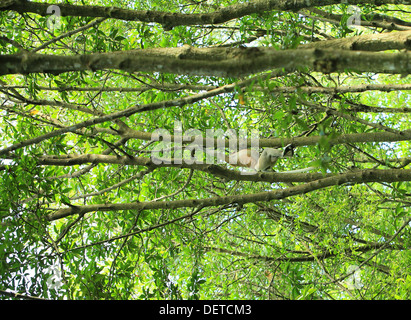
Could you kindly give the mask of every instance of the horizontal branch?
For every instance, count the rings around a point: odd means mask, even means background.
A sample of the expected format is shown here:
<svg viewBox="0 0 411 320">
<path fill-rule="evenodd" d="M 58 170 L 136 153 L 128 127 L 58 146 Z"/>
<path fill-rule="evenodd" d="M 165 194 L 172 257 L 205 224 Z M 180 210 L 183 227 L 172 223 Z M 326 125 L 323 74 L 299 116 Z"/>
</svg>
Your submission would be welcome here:
<svg viewBox="0 0 411 320">
<path fill-rule="evenodd" d="M 204 249 L 207 250 L 231 255 L 232 256 L 238 256 L 243 257 L 247 259 L 252 259 L 264 261 L 277 261 L 300 262 L 309 262 L 317 260 L 315 259 L 323 260 L 334 257 L 338 254 L 329 250 L 321 253 L 316 253 L 315 257 L 311 255 L 311 257 L 308 252 L 302 252 L 299 256 L 291 257 L 279 256 L 281 257 L 271 256 L 264 256 L 256 254 L 244 253 L 244 252 L 217 247 L 208 246 L 204 246 Z M 382 247 L 386 243 L 376 243 L 376 244 L 361 246 L 353 248 L 348 248 L 344 250 L 346 255 L 350 255 L 355 252 L 367 252 L 371 251 L 376 250 Z M 399 250 L 404 249 L 403 247 L 393 246 L 389 246 L 390 249 L 397 249 Z"/>
<path fill-rule="evenodd" d="M 363 84 L 359 85 L 351 85 L 331 87 L 309 86 L 282 86 L 266 89 L 255 84 L 253 88 L 257 90 L 262 91 L 289 93 L 294 93 L 297 91 L 301 91 L 305 93 L 322 93 L 327 94 L 360 92 L 373 91 L 389 92 L 396 91 L 407 91 L 411 90 L 411 84 Z M 142 92 L 150 90 L 173 91 L 187 90 L 196 91 L 209 91 L 217 88 L 216 86 L 196 84 L 178 84 L 167 83 L 163 84 L 156 84 L 132 87 L 81 87 L 69 86 L 49 87 L 41 86 L 35 87 L 39 90 L 48 91 L 57 91 L 62 92 L 66 91 L 91 92 Z M 28 89 L 28 86 L 22 85 L 2 85 L 2 88 L 7 89 Z M 409 112 L 410 108 L 382 108 L 388 112 L 392 109 L 400 111 Z"/>
<path fill-rule="evenodd" d="M 219 165 L 204 163 L 187 163 L 183 159 L 181 163 L 166 162 L 159 164 L 155 164 L 150 158 L 142 157 L 135 157 L 133 158 L 124 156 L 89 154 L 83 155 L 73 155 L 51 156 L 40 156 L 37 160 L 37 165 L 71 166 L 91 163 L 94 164 L 110 164 L 125 165 L 144 166 L 152 168 L 167 167 L 182 168 L 202 171 L 216 176 L 231 180 L 242 181 L 247 181 L 282 182 L 308 182 L 328 176 L 334 175 L 333 174 L 311 173 L 290 173 L 284 172 L 280 173 L 260 172 L 256 172 L 250 171 L 245 173 L 235 170 L 231 170 Z"/>
<path fill-rule="evenodd" d="M 299 45 L 298 48 L 305 49 L 313 48 L 320 49 L 346 50 L 365 51 L 372 51 L 397 50 L 411 50 L 411 45 L 410 41 L 411 35 L 411 29 L 406 31 L 376 34 L 369 34 L 344 38 L 313 42 L 311 43 Z"/>
<path fill-rule="evenodd" d="M 348 143 L 383 142 L 391 142 L 411 140 L 411 130 L 405 130 L 400 133 L 382 132 L 369 132 L 365 133 L 343 134 L 329 139 L 328 141 L 331 145 L 335 145 Z M 304 146 L 317 145 L 322 140 L 328 138 L 325 136 L 306 136 L 302 137 L 291 137 L 269 138 L 259 138 L 259 147 L 271 147 L 275 148 L 282 147 L 288 144 L 293 144 L 295 147 L 300 146 Z M 157 135 L 147 132 L 135 130 L 132 129 L 126 132 L 125 136 L 130 139 L 136 139 L 148 141 L 155 140 L 159 140 Z M 171 131 L 169 137 L 170 142 L 175 142 L 192 143 L 194 140 L 194 136 L 190 139 L 183 139 L 183 137 L 178 135 L 173 135 Z M 204 136 L 202 140 L 195 137 L 197 142 L 198 141 L 202 142 L 202 146 L 217 146 L 217 139 L 211 139 Z M 247 139 L 247 145 L 251 147 L 251 140 Z M 229 142 L 227 139 L 224 146 L 229 147 Z"/>
<path fill-rule="evenodd" d="M 7 296 L 5 297 L 10 297 L 15 299 L 28 300 L 48 300 L 40 297 L 32 296 L 15 292 L 14 291 L 0 290 L 0 295 Z"/>
<path fill-rule="evenodd" d="M 132 107 L 109 115 L 98 118 L 88 120 L 72 126 L 62 128 L 40 136 L 20 142 L 0 150 L 0 155 L 5 155 L 10 152 L 29 145 L 36 144 L 56 136 L 70 132 L 74 132 L 82 128 L 128 116 L 138 112 L 172 106 L 180 106 L 184 105 L 190 101 L 197 101 L 222 92 L 227 92 L 234 88 L 234 84 L 225 87 L 213 90 L 204 94 L 195 95 L 190 97 L 145 105 Z M 348 134 L 343 134 L 329 140 L 330 145 L 350 143 L 379 142 L 391 142 L 411 140 L 411 130 L 405 130 L 400 133 L 382 132 L 375 132 Z M 327 139 L 323 136 L 311 136 L 307 137 L 298 137 L 264 138 L 259 140 L 259 147 L 281 147 L 291 143 L 296 147 L 314 145 L 318 144 L 323 139 Z M 149 141 L 154 139 L 151 133 L 130 130 L 125 134 L 127 138 L 135 138 Z M 202 145 L 218 146 L 215 138 L 207 145 L 207 138 L 203 138 Z M 171 143 L 177 140 L 182 142 L 182 138 L 171 134 L 169 137 Z M 251 141 L 249 138 L 246 145 L 251 146 Z M 227 140 L 225 144 L 227 148 L 230 142 Z M 194 137 L 189 142 L 194 141 Z"/>
<path fill-rule="evenodd" d="M 250 194 L 245 194 L 222 197 L 215 197 L 203 199 L 190 199 L 170 201 L 140 202 L 107 204 L 97 204 L 71 207 L 59 209 L 53 213 L 46 216 L 46 220 L 55 220 L 77 214 L 83 214 L 96 211 L 140 210 L 173 209 L 183 208 L 206 207 L 234 204 L 242 204 L 283 199 L 288 197 L 306 193 L 333 186 L 340 185 L 347 183 L 354 184 L 370 182 L 388 182 L 411 181 L 411 170 L 397 169 L 391 170 L 365 170 L 350 172 L 320 179 L 311 182 L 286 189 L 277 189 L 272 191 Z"/>
<path fill-rule="evenodd" d="M 153 84 L 141 85 L 133 87 L 111 87 L 107 86 L 85 87 L 72 86 L 68 85 L 63 85 L 56 87 L 37 86 L 36 89 L 44 91 L 55 91 L 64 92 L 68 91 L 87 92 L 144 92 L 150 90 L 175 91 L 185 90 L 198 91 L 207 91 L 212 90 L 217 88 L 217 86 L 206 85 L 196 84 L 179 84 L 167 83 L 161 84 L 155 83 Z M 8 89 L 28 89 L 28 86 L 24 85 L 2 85 L 1 88 Z M 408 90 L 406 85 L 400 85 L 400 87 L 405 89 L 391 89 L 390 91 L 399 90 Z M 411 90 L 411 84 L 410 86 L 409 90 Z"/>
<path fill-rule="evenodd" d="M 398 53 L 374 52 L 327 49 L 301 49 L 279 50 L 272 47 L 226 48 L 217 47 L 209 48 L 196 48 L 185 45 L 183 47 L 173 48 L 158 48 L 106 53 L 99 53 L 67 56 L 63 55 L 51 55 L 22 52 L 10 55 L 0 55 L 0 75 L 15 74 L 48 73 L 57 74 L 75 71 L 92 71 L 108 69 L 115 69 L 130 72 L 157 72 L 200 76 L 239 77 L 275 69 L 294 70 L 300 68 L 309 68 L 315 71 L 325 73 L 353 71 L 395 74 L 411 74 L 411 53 L 406 51 Z"/>
<path fill-rule="evenodd" d="M 184 25 L 188 26 L 193 25 L 220 24 L 230 20 L 253 14 L 275 10 L 288 11 L 297 11 L 301 9 L 312 7 L 340 4 L 341 0 L 313 0 L 309 1 L 303 0 L 284 1 L 272 0 L 256 0 L 248 2 L 241 3 L 221 8 L 212 13 L 199 13 L 187 14 L 176 12 L 164 12 L 149 10 L 133 10 L 111 7 L 84 5 L 82 6 L 63 3 L 58 3 L 59 10 L 62 16 L 95 17 L 118 19 L 129 21 L 133 21 L 152 22 L 161 24 L 165 30 L 170 30 L 176 26 Z M 44 16 L 48 16 L 47 8 L 51 5 L 55 5 L 56 3 L 43 3 L 28 1 L 7 1 L 14 4 L 5 7 L 0 4 L 0 11 L 9 10 L 13 10 L 20 13 L 27 13 L 29 12 Z M 360 4 L 373 4 L 378 6 L 386 4 L 409 4 L 411 1 L 403 0 L 348 0 L 344 3 L 357 5 Z"/>
<path fill-rule="evenodd" d="M 338 93 L 350 93 L 372 91 L 390 92 L 395 91 L 400 91 L 402 90 L 407 91 L 411 90 L 411 84 L 377 84 L 371 83 L 373 84 L 350 85 L 331 87 L 307 86 L 291 86 L 287 87 L 281 86 L 272 88 L 268 91 L 272 92 L 293 93 L 297 91 L 301 91 L 308 94 L 315 93 L 333 94 Z M 261 90 L 265 90 L 263 88 L 259 88 L 257 86 L 253 87 Z M 389 108 L 385 108 L 386 110 L 390 110 Z M 50 88 L 46 89 L 50 91 Z"/>
<path fill-rule="evenodd" d="M 364 27 L 382 28 L 388 30 L 401 30 L 399 31 L 407 30 L 411 27 L 411 23 L 391 16 L 383 15 L 373 12 L 368 14 L 361 13 L 361 26 Z M 313 19 L 318 19 L 322 21 L 331 23 L 336 25 L 340 25 L 340 23 L 344 16 L 340 14 L 336 14 L 329 12 L 324 11 L 317 8 L 311 8 L 307 9 L 310 11 L 320 16 L 315 16 L 307 14 L 306 10 L 303 10 L 299 13 L 304 15 Z"/>
<path fill-rule="evenodd" d="M 38 165 L 68 166 L 79 165 L 90 163 L 97 164 L 110 164 L 131 165 L 161 167 L 173 167 L 194 169 L 236 180 L 280 182 L 305 182 L 313 180 L 312 174 L 305 174 L 306 178 L 302 178 L 304 175 L 297 174 L 292 177 L 303 180 L 275 180 L 271 173 L 259 173 L 256 180 L 252 177 L 257 175 L 244 176 L 239 177 L 240 173 L 212 164 L 187 164 L 183 160 L 181 164 L 173 163 L 167 163 L 155 164 L 149 157 L 135 157 L 108 155 L 92 154 L 79 155 L 74 154 L 69 155 L 63 155 L 41 156 L 36 159 Z M 335 137 L 328 141 L 330 145 L 334 145 L 352 143 L 377 142 L 391 142 L 411 140 L 411 130 L 407 130 L 397 134 L 388 132 L 375 132 L 346 134 Z M 281 147 L 288 144 L 292 144 L 296 147 L 314 145 L 318 144 L 325 136 L 310 136 L 312 137 L 278 138 L 259 139 L 259 147 Z M 157 136 L 150 133 L 131 130 L 125 134 L 127 139 L 134 138 L 150 141 L 153 140 L 159 140 Z M 218 146 L 217 138 L 209 138 L 205 137 L 201 139 L 194 138 L 203 146 Z M 177 142 L 181 143 L 183 140 L 182 136 L 170 135 L 170 142 Z M 226 139 L 224 145 L 229 148 L 229 140 Z M 193 137 L 187 143 L 194 141 Z M 251 145 L 249 138 L 248 145 Z M 286 176 L 292 176 L 290 173 Z"/>
</svg>

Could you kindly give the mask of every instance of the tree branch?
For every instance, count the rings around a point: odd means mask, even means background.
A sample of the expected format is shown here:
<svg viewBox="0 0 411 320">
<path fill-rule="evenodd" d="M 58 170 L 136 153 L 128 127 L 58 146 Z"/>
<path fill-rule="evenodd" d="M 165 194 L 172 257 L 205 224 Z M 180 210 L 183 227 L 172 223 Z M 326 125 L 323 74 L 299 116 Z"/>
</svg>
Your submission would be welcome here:
<svg viewBox="0 0 411 320">
<path fill-rule="evenodd" d="M 306 8 L 331 5 L 336 4 L 340 4 L 341 0 L 312 0 L 308 2 L 305 0 L 281 1 L 275 0 L 255 0 L 255 1 L 236 4 L 222 8 L 210 13 L 199 13 L 187 14 L 175 12 L 164 12 L 148 10 L 131 10 L 114 7 L 94 6 L 87 5 L 81 6 L 62 3 L 58 4 L 62 16 L 95 17 L 99 17 L 119 19 L 129 21 L 155 22 L 161 24 L 165 30 L 170 30 L 176 26 L 184 25 L 188 26 L 193 25 L 220 24 L 235 19 L 252 14 L 275 10 L 286 11 L 296 11 Z M 54 3 L 43 3 L 28 1 L 14 1 L 14 4 L 7 6 L 0 6 L 0 11 L 9 10 L 13 10 L 20 13 L 35 13 L 43 16 L 47 16 L 47 8 Z M 388 4 L 409 4 L 411 1 L 403 0 L 347 0 L 346 3 L 355 5 L 362 4 L 373 4 L 377 6 Z"/>
<path fill-rule="evenodd" d="M 93 71 L 107 69 L 114 69 L 132 72 L 155 72 L 204 76 L 233 77 L 240 77 L 278 68 L 293 70 L 300 68 L 308 68 L 322 73 L 343 72 L 351 71 L 396 74 L 411 74 L 411 53 L 407 52 L 394 53 L 358 51 L 329 49 L 299 49 L 281 50 L 271 47 L 230 48 L 196 48 L 185 45 L 183 47 L 173 48 L 158 48 L 68 56 L 40 54 L 25 52 L 9 55 L 0 55 L 0 75 L 15 74 L 47 73 L 58 74 L 73 71 Z"/>
<path fill-rule="evenodd" d="M 190 199 L 170 201 L 141 202 L 127 203 L 103 204 L 96 204 L 81 206 L 77 206 L 74 211 L 72 207 L 59 209 L 52 213 L 46 216 L 46 220 L 55 220 L 76 214 L 83 214 L 95 211 L 141 210 L 171 209 L 216 206 L 231 204 L 235 203 L 240 204 L 253 203 L 263 201 L 280 200 L 288 197 L 306 193 L 333 186 L 345 184 L 356 184 L 368 182 L 388 182 L 411 181 L 411 170 L 396 169 L 390 170 L 364 170 L 335 175 L 317 180 L 290 188 L 258 193 L 237 195 L 222 197 L 215 197 L 203 199 Z"/>
</svg>

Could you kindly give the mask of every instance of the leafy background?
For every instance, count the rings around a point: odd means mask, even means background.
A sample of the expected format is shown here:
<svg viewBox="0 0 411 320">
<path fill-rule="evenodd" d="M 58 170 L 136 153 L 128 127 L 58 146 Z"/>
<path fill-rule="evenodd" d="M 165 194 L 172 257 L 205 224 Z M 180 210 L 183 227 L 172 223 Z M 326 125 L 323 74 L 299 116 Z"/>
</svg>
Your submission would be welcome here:
<svg viewBox="0 0 411 320">
<path fill-rule="evenodd" d="M 3 155 L 0 185 L 1 234 L 0 239 L 0 291 L 7 298 L 7 292 L 47 299 L 409 299 L 411 290 L 410 224 L 410 182 L 346 184 L 297 195 L 282 200 L 209 207 L 144 210 L 103 210 L 47 222 L 46 216 L 59 208 L 85 205 L 197 199 L 247 194 L 288 188 L 292 184 L 230 180 L 191 168 L 167 167 L 147 168 L 143 166 L 104 163 L 60 166 L 39 164 L 38 159 L 45 155 L 106 154 L 148 158 L 155 144 L 139 138 L 124 139 L 117 121 L 91 126 L 80 132 L 63 134 Z M 409 90 L 370 90 L 362 92 L 331 92 L 318 89 L 370 84 L 387 86 L 409 84 L 410 76 L 352 72 L 325 74 L 303 69 L 278 77 L 267 77 L 267 72 L 250 85 L 188 105 L 148 111 L 121 118 L 122 123 L 137 134 L 163 128 L 172 132 L 176 121 L 180 121 L 184 132 L 192 127 L 204 133 L 209 129 L 258 130 L 261 138 L 312 136 L 325 137 L 316 145 L 298 147 L 294 158 L 279 161 L 274 170 L 283 171 L 315 165 L 318 172 L 339 173 L 349 170 L 407 168 L 410 157 L 410 141 L 329 145 L 329 139 L 344 134 L 377 132 L 379 123 L 397 132 L 410 128 Z M 302 10 L 298 12 L 273 11 L 249 15 L 217 25 L 178 26 L 166 31 L 157 23 L 103 19 L 83 30 L 77 29 L 97 20 L 92 17 L 62 16 L 59 30 L 47 27 L 49 17 L 6 10 L 0 12 L 1 54 L 14 54 L 23 49 L 31 51 L 52 40 L 37 52 L 58 55 L 86 54 L 138 49 L 176 47 L 187 44 L 194 47 L 267 46 L 280 50 L 297 48 L 303 44 L 368 34 L 410 29 L 408 5 L 360 5 L 362 26 L 348 28 L 349 5 L 322 6 L 316 11 Z M 46 74 L 9 75 L 1 77 L 1 143 L 4 147 L 89 119 L 139 105 L 179 98 L 240 81 L 244 79 L 105 70 L 69 72 L 56 75 Z M 191 14 L 213 11 L 236 3 L 232 1 L 154 1 L 86 1 L 72 3 Z M 367 21 L 379 20 L 377 14 L 402 19 L 390 29 L 367 25 Z M 377 126 L 365 125 L 364 120 Z"/>
</svg>

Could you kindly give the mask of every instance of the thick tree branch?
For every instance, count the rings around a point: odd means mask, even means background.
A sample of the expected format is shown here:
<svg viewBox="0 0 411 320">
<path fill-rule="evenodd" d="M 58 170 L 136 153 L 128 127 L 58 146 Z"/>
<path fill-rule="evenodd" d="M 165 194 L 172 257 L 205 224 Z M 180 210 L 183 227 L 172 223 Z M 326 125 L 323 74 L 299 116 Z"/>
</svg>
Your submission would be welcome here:
<svg viewBox="0 0 411 320">
<path fill-rule="evenodd" d="M 241 3 L 221 8 L 215 12 L 207 13 L 202 13 L 186 14 L 174 12 L 163 12 L 148 10 L 131 10 L 113 7 L 93 6 L 87 5 L 83 6 L 60 3 L 58 4 L 62 16 L 96 17 L 111 18 L 132 21 L 153 22 L 161 24 L 165 30 L 171 30 L 174 26 L 187 25 L 220 24 L 231 20 L 252 14 L 275 10 L 288 11 L 297 11 L 305 8 L 340 4 L 341 0 L 310 0 L 312 1 L 300 0 L 289 1 L 281 0 L 256 0 L 249 2 Z M 5 6 L 0 5 L 0 11 L 5 10 L 13 10 L 20 13 L 35 13 L 43 16 L 47 16 L 47 8 L 56 3 L 43 3 L 28 1 L 13 1 L 12 5 Z M 378 6 L 388 4 L 410 4 L 409 0 L 348 0 L 344 3 L 356 5 L 361 4 L 373 4 Z"/>
<path fill-rule="evenodd" d="M 131 203 L 97 204 L 73 207 L 59 209 L 45 217 L 48 220 L 55 220 L 76 214 L 83 214 L 95 211 L 141 210 L 171 209 L 218 206 L 223 205 L 253 203 L 263 201 L 280 200 L 288 197 L 306 193 L 333 186 L 340 185 L 347 183 L 352 184 L 356 184 L 370 182 L 388 182 L 411 181 L 411 170 L 397 169 L 390 170 L 364 170 L 335 175 L 286 189 L 278 189 L 273 191 L 250 194 L 246 194 L 221 197 L 215 197 L 204 199 L 190 199 L 170 201 L 138 202 Z"/>
<path fill-rule="evenodd" d="M 363 133 L 343 134 L 335 137 L 329 140 L 330 145 L 335 145 L 349 143 L 380 142 L 391 142 L 411 140 L 411 130 L 405 130 L 400 133 L 382 132 L 371 132 Z M 291 137 L 269 138 L 263 138 L 259 139 L 259 147 L 271 147 L 275 148 L 282 147 L 288 144 L 292 144 L 296 147 L 301 146 L 317 145 L 322 139 L 327 138 L 323 136 L 306 136 L 302 137 Z M 154 140 L 158 140 L 158 136 L 155 134 L 147 132 L 135 130 L 130 130 L 125 134 L 126 138 L 144 140 L 149 141 Z M 183 137 L 178 135 L 169 134 L 170 142 L 181 142 L 184 144 L 193 143 L 194 138 L 183 140 Z M 202 146 L 217 146 L 217 139 L 212 139 L 210 142 L 210 138 L 205 137 L 201 140 Z M 227 139 L 224 146 L 229 147 L 229 142 Z M 251 146 L 251 142 L 249 138 L 246 145 Z"/>
<path fill-rule="evenodd" d="M 397 18 L 385 15 L 378 14 L 374 12 L 370 14 L 361 14 L 361 26 L 364 27 L 364 26 L 382 28 L 388 30 L 409 30 L 411 26 L 411 22 L 401 20 Z M 317 8 L 308 8 L 309 11 L 319 15 L 320 17 L 315 16 L 306 14 L 306 10 L 301 10 L 300 13 L 305 15 L 313 19 L 317 19 L 328 22 L 334 24 L 339 25 L 344 15 L 336 14 L 332 13 L 321 10 Z"/>
<path fill-rule="evenodd" d="M 93 71 L 107 69 L 114 69 L 132 72 L 156 72 L 202 76 L 239 77 L 279 68 L 287 70 L 294 70 L 300 68 L 309 68 L 315 71 L 326 73 L 351 71 L 396 74 L 411 74 L 411 52 L 389 53 L 327 49 L 302 49 L 280 50 L 270 47 L 230 48 L 196 48 L 186 45 L 178 48 L 160 48 L 136 50 L 117 52 L 67 56 L 49 55 L 24 52 L 10 55 L 0 55 L 0 75 L 13 74 L 48 73 L 57 74 L 74 71 Z"/>
<path fill-rule="evenodd" d="M 183 168 L 202 171 L 219 177 L 231 180 L 244 181 L 287 182 L 309 182 L 318 179 L 323 178 L 325 174 L 319 173 L 288 173 L 250 172 L 246 174 L 236 170 L 231 170 L 219 165 L 200 163 L 189 164 L 184 161 L 180 164 L 171 162 L 167 162 L 159 164 L 154 164 L 150 158 L 142 157 L 133 157 L 108 155 L 90 154 L 83 155 L 42 156 L 37 159 L 37 164 L 42 165 L 67 166 L 79 165 L 91 163 L 94 165 L 99 164 L 112 164 L 125 165 L 144 166 L 152 168 L 165 167 Z M 333 174 L 326 174 L 329 176 Z"/>
<path fill-rule="evenodd" d="M 376 34 L 370 34 L 351 37 L 321 41 L 301 45 L 297 48 L 306 49 L 312 48 L 321 49 L 348 50 L 361 51 L 372 51 L 397 50 L 411 50 L 411 30 L 406 31 Z"/>
</svg>

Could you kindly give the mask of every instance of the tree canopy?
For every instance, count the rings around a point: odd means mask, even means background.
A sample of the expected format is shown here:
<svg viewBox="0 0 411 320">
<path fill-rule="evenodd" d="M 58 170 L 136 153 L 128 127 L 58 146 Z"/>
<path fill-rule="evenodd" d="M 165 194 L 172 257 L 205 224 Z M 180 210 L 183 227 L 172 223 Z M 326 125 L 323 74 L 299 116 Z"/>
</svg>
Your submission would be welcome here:
<svg viewBox="0 0 411 320">
<path fill-rule="evenodd" d="M 406 0 L 288 1 L 259 0 L 247 1 L 164 0 L 136 1 L 66 1 L 62 3 L 0 0 L 0 218 L 0 297 L 12 299 L 407 299 L 411 298 L 411 166 L 410 140 L 411 2 Z M 250 147 L 257 141 L 260 154 L 264 148 L 294 148 L 294 157 L 279 158 L 271 172 L 235 166 L 225 160 L 233 150 Z"/>
</svg>

